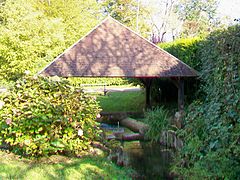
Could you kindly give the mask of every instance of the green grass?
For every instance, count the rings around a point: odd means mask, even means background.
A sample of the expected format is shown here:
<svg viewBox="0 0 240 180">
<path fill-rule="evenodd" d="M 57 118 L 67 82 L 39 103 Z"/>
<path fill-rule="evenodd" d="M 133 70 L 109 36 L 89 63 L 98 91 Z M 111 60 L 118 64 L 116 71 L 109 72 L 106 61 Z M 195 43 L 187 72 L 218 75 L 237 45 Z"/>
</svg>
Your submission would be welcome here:
<svg viewBox="0 0 240 180">
<path fill-rule="evenodd" d="M 145 95 L 144 91 L 137 91 L 135 92 L 110 92 L 105 96 L 98 96 L 97 99 L 100 103 L 100 105 L 103 111 L 108 112 L 142 112 L 145 106 Z"/>
<path fill-rule="evenodd" d="M 15 155 L 0 151 L 0 179 L 35 179 L 33 180 L 42 179 L 88 179 L 130 179 L 130 170 L 123 168 L 117 166 L 103 157 L 96 157 L 74 158 L 70 158 L 63 156 L 52 156 L 49 158 L 43 158 L 37 161 L 22 158 L 22 159 Z"/>
</svg>

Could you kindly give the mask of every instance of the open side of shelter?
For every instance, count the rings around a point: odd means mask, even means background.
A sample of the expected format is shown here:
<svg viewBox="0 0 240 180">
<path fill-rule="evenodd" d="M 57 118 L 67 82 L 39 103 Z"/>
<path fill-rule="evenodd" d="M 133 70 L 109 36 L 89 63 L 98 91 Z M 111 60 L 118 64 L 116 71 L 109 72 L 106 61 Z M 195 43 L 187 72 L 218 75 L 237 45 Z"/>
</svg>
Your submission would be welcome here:
<svg viewBox="0 0 240 180">
<path fill-rule="evenodd" d="M 192 77 L 196 77 L 197 75 L 196 71 L 172 55 L 165 51 L 114 19 L 109 16 L 85 36 L 82 38 L 61 54 L 52 62 L 39 73 L 45 76 L 76 77 L 117 77 L 140 78 L 144 84 L 146 89 L 146 106 L 149 107 L 151 103 L 150 98 L 151 78 L 171 78 L 178 89 L 178 104 L 179 110 L 183 110 L 184 100 L 184 78 Z"/>
</svg>

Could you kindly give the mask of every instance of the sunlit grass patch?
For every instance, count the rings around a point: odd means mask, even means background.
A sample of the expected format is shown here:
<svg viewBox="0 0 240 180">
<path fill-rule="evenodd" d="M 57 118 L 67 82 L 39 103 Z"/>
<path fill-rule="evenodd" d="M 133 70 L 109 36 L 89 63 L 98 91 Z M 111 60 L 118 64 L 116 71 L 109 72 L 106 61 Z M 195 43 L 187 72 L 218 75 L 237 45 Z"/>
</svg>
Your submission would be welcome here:
<svg viewBox="0 0 240 180">
<path fill-rule="evenodd" d="M 110 161 L 103 157 L 94 156 L 92 157 L 76 158 L 72 158 L 56 155 L 53 159 L 47 158 L 37 160 L 30 160 L 18 157 L 18 156 L 1 151 L 0 152 L 0 179 L 130 179 L 130 170 L 125 168 L 119 167 L 114 164 Z M 55 162 L 52 161 L 54 158 Z"/>
<path fill-rule="evenodd" d="M 105 96 L 98 96 L 97 99 L 100 103 L 100 105 L 103 111 L 108 112 L 118 112 L 116 111 L 123 112 L 142 112 L 145 106 L 145 95 L 144 91 L 136 91 L 132 92 L 110 92 Z"/>
</svg>

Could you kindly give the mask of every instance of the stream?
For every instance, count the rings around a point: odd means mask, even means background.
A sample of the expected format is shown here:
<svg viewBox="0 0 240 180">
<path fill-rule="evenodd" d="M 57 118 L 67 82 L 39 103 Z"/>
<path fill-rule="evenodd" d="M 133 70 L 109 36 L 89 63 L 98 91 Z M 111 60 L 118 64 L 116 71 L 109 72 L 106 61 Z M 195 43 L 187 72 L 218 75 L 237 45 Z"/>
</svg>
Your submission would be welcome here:
<svg viewBox="0 0 240 180">
<path fill-rule="evenodd" d="M 136 177 L 134 175 L 134 179 L 152 179 L 150 180 L 159 179 L 173 179 L 169 174 L 169 170 L 170 164 L 172 160 L 173 155 L 173 151 L 172 150 L 160 145 L 161 144 L 155 144 L 148 141 L 149 142 L 143 141 L 121 141 L 121 146 L 122 144 L 123 150 L 121 154 L 120 152 L 120 157 L 123 162 L 124 166 L 130 167 L 135 170 L 137 174 Z M 124 131 L 124 133 L 127 133 L 132 132 L 128 129 L 120 126 L 115 125 L 111 125 L 103 124 L 103 129 L 107 131 L 109 135 L 112 132 L 116 132 L 117 130 Z"/>
<path fill-rule="evenodd" d="M 143 179 L 172 179 L 169 175 L 169 168 L 172 157 L 172 153 L 171 150 L 164 148 L 166 147 L 161 146 L 158 144 L 153 144 L 150 142 L 131 141 L 133 142 L 123 142 L 123 159 L 125 163 L 123 163 L 127 166 L 129 166 L 132 168 L 139 174 L 138 178 Z"/>
</svg>

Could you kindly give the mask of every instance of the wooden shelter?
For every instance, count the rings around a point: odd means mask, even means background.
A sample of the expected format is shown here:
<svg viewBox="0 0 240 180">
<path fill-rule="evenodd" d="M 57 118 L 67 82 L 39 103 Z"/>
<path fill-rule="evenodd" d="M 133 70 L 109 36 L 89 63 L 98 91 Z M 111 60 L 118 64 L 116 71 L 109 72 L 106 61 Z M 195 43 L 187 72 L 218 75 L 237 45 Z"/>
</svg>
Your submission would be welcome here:
<svg viewBox="0 0 240 180">
<path fill-rule="evenodd" d="M 146 90 L 146 104 L 150 105 L 150 96 L 151 78 L 171 78 L 175 83 L 178 88 L 179 104 L 179 108 L 183 109 L 183 101 L 184 89 L 183 78 L 197 76 L 196 72 L 187 65 L 175 57 L 149 41 L 111 17 L 107 17 L 106 19 L 86 35 L 61 54 L 52 62 L 39 73 L 45 76 L 76 77 L 120 77 L 141 78 L 145 84 Z"/>
</svg>

